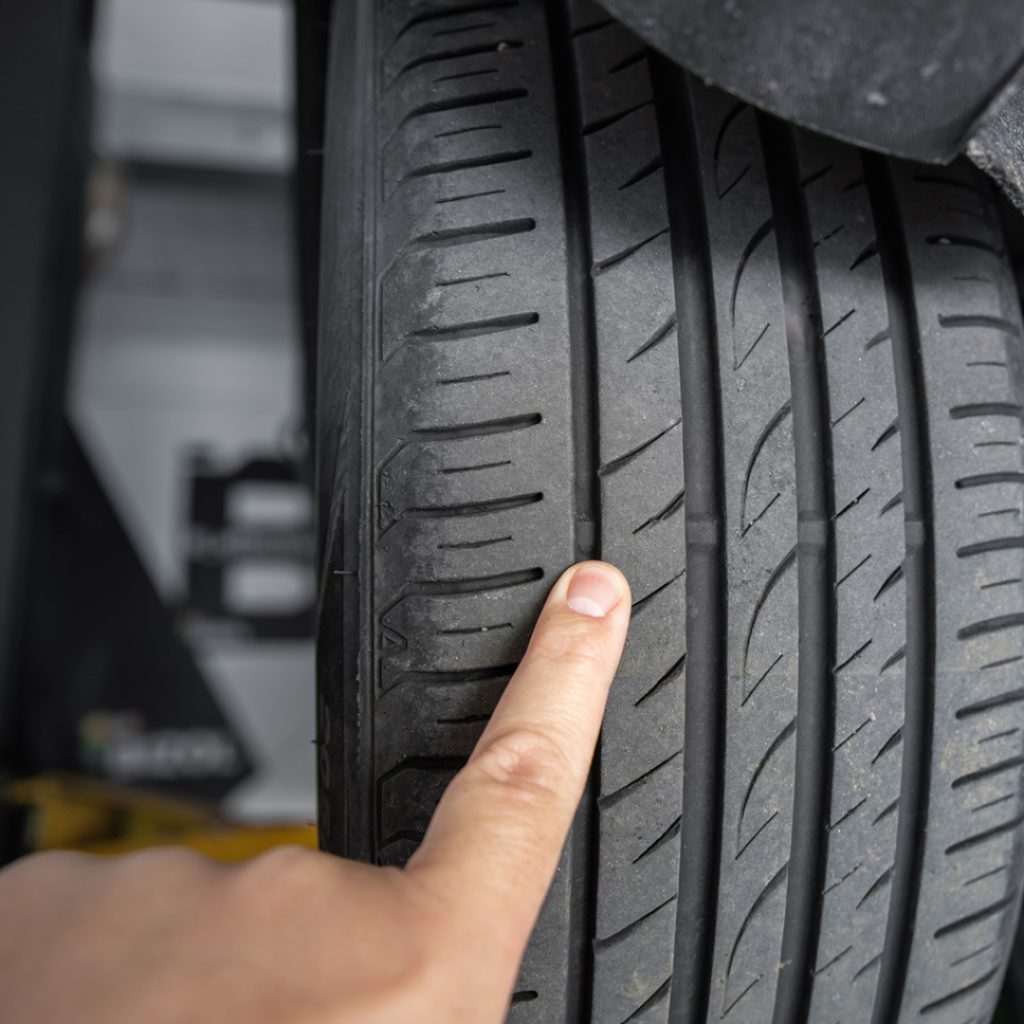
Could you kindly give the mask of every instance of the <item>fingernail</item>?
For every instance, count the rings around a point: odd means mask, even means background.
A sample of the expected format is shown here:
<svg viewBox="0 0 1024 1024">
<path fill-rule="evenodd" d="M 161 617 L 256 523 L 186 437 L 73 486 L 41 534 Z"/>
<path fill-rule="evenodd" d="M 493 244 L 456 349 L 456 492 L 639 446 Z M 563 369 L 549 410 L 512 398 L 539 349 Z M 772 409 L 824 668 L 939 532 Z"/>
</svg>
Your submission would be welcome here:
<svg viewBox="0 0 1024 1024">
<path fill-rule="evenodd" d="M 621 597 L 621 586 L 618 576 L 606 567 L 591 565 L 580 569 L 572 576 L 567 592 L 567 606 L 577 613 L 594 618 L 603 618 L 617 605 Z"/>
</svg>

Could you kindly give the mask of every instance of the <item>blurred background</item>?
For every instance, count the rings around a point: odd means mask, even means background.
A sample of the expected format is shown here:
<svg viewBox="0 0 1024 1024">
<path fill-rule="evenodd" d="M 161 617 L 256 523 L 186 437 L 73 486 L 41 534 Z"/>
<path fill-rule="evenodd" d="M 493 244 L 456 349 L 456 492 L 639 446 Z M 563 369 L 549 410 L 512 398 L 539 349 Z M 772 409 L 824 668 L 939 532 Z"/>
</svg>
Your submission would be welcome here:
<svg viewBox="0 0 1024 1024">
<path fill-rule="evenodd" d="M 53 845 L 114 850 L 173 838 L 234 859 L 281 840 L 314 843 L 313 537 L 299 274 L 295 38 L 298 6 L 287 0 L 58 0 L 47 18 L 27 13 L 8 48 L 20 89 L 4 114 L 29 134 L 29 151 L 5 168 L 5 205 L 14 200 L 39 253 L 0 243 L 4 265 L 23 278 L 20 290 L 37 336 L 31 352 L 2 354 L 7 389 L 27 367 L 34 388 L 13 396 L 29 427 L 7 453 L 30 484 L 27 507 L 17 505 L 10 485 L 0 526 L 12 575 L 10 629 L 4 634 L 2 850 L 5 859 Z M 326 36 L 325 5 L 306 4 L 314 31 Z M 303 157 L 318 169 L 320 149 L 306 144 Z"/>
</svg>

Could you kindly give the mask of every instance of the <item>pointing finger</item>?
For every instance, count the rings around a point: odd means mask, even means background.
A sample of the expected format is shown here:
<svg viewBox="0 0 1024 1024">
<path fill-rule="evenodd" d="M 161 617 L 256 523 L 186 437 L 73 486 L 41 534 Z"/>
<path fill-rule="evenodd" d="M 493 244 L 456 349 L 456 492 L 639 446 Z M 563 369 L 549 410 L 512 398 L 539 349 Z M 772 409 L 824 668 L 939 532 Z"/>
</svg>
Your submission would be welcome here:
<svg viewBox="0 0 1024 1024">
<path fill-rule="evenodd" d="M 628 583 L 618 570 L 602 562 L 588 562 L 569 568 L 551 589 L 526 652 L 467 764 L 450 784 L 437 809 L 423 843 L 407 869 L 442 894 L 449 914 L 473 931 L 486 926 L 501 932 L 509 986 L 552 878 L 588 774 L 608 693 L 624 644 L 631 606 Z"/>
</svg>

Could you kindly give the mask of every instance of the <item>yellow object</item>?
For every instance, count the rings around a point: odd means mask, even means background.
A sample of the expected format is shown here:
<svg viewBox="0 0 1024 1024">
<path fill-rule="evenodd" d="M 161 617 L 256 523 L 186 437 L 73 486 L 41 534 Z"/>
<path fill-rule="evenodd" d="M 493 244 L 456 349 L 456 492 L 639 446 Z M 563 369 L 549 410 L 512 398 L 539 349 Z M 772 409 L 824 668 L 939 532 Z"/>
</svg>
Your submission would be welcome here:
<svg viewBox="0 0 1024 1024">
<path fill-rule="evenodd" d="M 39 776 L 11 783 L 4 789 L 7 800 L 30 807 L 28 844 L 35 850 L 69 849 L 103 855 L 113 855 L 158 846 L 186 847 L 221 862 L 239 862 L 281 845 L 298 845 L 315 848 L 317 844 L 316 828 L 311 824 L 286 824 L 263 826 L 242 826 L 225 820 L 212 805 L 158 795 L 145 791 L 75 776 L 54 774 Z"/>
</svg>

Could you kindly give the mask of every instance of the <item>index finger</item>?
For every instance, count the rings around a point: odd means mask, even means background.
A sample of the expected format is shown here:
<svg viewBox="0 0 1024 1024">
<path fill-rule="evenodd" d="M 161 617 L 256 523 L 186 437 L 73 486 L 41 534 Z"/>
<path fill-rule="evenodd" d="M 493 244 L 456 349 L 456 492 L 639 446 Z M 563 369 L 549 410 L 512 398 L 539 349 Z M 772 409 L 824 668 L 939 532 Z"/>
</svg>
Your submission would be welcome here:
<svg viewBox="0 0 1024 1024">
<path fill-rule="evenodd" d="M 469 760 L 444 792 L 422 845 L 407 868 L 443 894 L 446 908 L 458 923 L 483 923 L 501 932 L 516 967 L 550 884 L 587 778 L 609 690 L 623 647 L 631 609 L 628 582 L 618 570 L 601 562 L 587 562 L 568 569 L 551 589 L 525 654 Z"/>
</svg>

